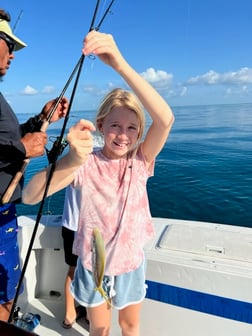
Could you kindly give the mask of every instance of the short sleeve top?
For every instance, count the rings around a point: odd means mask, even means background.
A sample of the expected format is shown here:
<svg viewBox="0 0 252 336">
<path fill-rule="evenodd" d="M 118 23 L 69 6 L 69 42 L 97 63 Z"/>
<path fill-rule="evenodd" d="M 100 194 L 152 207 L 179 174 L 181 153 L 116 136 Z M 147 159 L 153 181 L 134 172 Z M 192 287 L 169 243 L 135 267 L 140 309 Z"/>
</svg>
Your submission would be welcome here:
<svg viewBox="0 0 252 336">
<path fill-rule="evenodd" d="M 74 182 L 74 186 L 81 189 L 81 198 L 79 222 L 77 233 L 73 248 L 73 252 L 82 258 L 83 266 L 92 271 L 92 234 L 94 227 L 98 228 L 102 234 L 105 245 L 106 253 L 106 262 L 105 275 L 119 275 L 133 270 L 139 267 L 143 259 L 143 248 L 146 242 L 152 237 L 154 233 L 149 206 L 146 184 L 149 177 L 153 175 L 154 169 L 154 162 L 148 167 L 141 151 L 141 145 L 135 156 L 131 159 L 125 159 L 111 160 L 104 156 L 101 150 L 96 151 L 89 155 L 88 159 L 77 171 Z"/>
</svg>

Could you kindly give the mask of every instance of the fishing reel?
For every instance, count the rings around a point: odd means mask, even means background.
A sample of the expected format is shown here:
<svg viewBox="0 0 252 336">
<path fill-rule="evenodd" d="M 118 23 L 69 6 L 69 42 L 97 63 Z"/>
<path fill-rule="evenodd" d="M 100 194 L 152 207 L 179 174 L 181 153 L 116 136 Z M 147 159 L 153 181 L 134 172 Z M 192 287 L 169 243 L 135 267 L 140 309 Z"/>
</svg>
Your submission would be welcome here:
<svg viewBox="0 0 252 336">
<path fill-rule="evenodd" d="M 58 157 L 62 154 L 64 150 L 67 146 L 68 144 L 67 140 L 63 138 L 60 143 L 60 137 L 56 137 L 56 139 L 53 144 L 52 148 L 49 151 L 46 147 L 46 152 L 48 160 L 50 164 L 56 161 Z M 50 138 L 49 139 L 50 141 Z"/>
</svg>

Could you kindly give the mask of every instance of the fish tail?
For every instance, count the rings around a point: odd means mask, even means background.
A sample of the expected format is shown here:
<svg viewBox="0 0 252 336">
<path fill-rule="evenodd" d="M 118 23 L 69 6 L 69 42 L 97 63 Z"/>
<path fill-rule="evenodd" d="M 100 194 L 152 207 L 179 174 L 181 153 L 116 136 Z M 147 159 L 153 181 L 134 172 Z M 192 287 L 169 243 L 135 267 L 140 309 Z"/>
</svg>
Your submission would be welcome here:
<svg viewBox="0 0 252 336">
<path fill-rule="evenodd" d="M 103 290 L 102 286 L 98 286 L 100 287 L 96 287 L 95 290 L 99 292 L 101 295 L 106 301 L 109 306 L 112 307 L 112 305 L 111 301 L 108 296 L 104 289 Z"/>
</svg>

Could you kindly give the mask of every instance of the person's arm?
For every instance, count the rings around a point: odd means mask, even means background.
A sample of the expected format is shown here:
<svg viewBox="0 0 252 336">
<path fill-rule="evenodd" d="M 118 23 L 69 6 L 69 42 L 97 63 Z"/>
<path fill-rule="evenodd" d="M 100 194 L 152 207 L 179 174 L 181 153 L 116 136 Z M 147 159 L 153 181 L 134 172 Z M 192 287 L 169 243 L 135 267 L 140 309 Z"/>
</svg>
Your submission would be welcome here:
<svg viewBox="0 0 252 336">
<path fill-rule="evenodd" d="M 96 31 L 92 31 L 85 37 L 83 52 L 85 55 L 92 54 L 96 55 L 106 64 L 110 65 L 114 70 L 118 72 L 131 88 L 138 97 L 146 110 L 150 115 L 153 121 L 147 133 L 142 146 L 143 153 L 147 162 L 151 163 L 162 149 L 170 132 L 174 119 L 172 111 L 166 102 L 153 87 L 132 68 L 124 58 L 117 47 L 117 46 L 111 34 L 104 34 Z"/>
<path fill-rule="evenodd" d="M 146 110 L 152 118 L 152 123 L 147 132 L 144 141 L 142 145 L 142 150 L 144 155 L 147 162 L 151 163 L 159 153 L 162 149 L 166 141 L 174 121 L 174 117 L 172 111 L 169 106 L 165 101 L 153 87 L 145 80 L 144 80 L 126 61 L 122 67 L 121 66 L 120 73 L 121 75 L 136 94 Z"/>
<path fill-rule="evenodd" d="M 67 138 L 69 145 L 69 150 L 66 155 L 56 162 L 56 166 L 49 187 L 47 197 L 64 188 L 73 181 L 75 172 L 85 161 L 89 153 L 91 153 L 93 149 L 93 144 L 91 132 L 95 130 L 94 124 L 86 120 L 81 120 L 74 126 L 70 128 Z M 27 204 L 35 204 L 42 200 L 44 193 L 45 187 L 51 167 L 50 166 L 33 176 L 23 191 L 22 198 L 23 202 Z"/>
</svg>

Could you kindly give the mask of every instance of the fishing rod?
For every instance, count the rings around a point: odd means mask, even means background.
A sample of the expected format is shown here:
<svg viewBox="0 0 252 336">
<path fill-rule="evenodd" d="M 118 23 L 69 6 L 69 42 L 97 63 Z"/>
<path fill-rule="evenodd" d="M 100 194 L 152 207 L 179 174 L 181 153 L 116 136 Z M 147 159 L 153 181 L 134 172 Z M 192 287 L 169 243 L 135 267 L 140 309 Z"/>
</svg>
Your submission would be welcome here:
<svg viewBox="0 0 252 336">
<path fill-rule="evenodd" d="M 56 167 L 56 162 L 58 157 L 59 151 L 57 151 L 56 155 L 51 165 L 51 169 L 49 171 L 48 179 L 47 179 L 44 192 L 39 208 L 31 239 L 23 266 L 13 302 L 8 321 L 8 323 L 11 323 L 16 310 L 16 306 L 19 294 L 24 277 L 27 267 L 32 249 L 42 214 L 43 209 L 46 197 L 47 197 L 48 191 L 52 177 Z M 68 109 L 66 114 L 65 121 L 60 136 L 60 144 L 62 140 L 64 135 L 63 129 L 65 131 L 66 124 L 66 120 L 68 120 L 71 106 L 74 98 L 80 75 L 83 64 L 84 63 L 85 55 L 82 54 L 73 71 L 68 81 L 71 81 L 71 76 L 78 70 L 75 81 L 70 100 Z M 105 18 L 109 12 L 111 7 L 115 0 L 111 0 L 109 5 L 98 25 L 94 29 L 94 23 L 96 19 L 97 14 L 100 3 L 100 0 L 97 0 L 96 5 L 92 19 L 89 31 L 94 30 L 98 31 Z M 63 96 L 62 92 L 59 99 L 56 100 L 59 105 L 60 100 Z M 64 86 L 63 92 L 66 87 L 68 83 Z M 55 105 L 52 110 L 56 110 Z M 48 126 L 49 122 L 50 121 L 46 120 Z M 54 115 L 50 112 L 50 114 Z"/>
<path fill-rule="evenodd" d="M 69 116 L 69 113 L 66 113 L 60 135 L 56 140 L 51 150 L 47 151 L 47 155 L 49 163 L 52 163 L 57 160 L 57 159 L 67 145 L 67 140 L 64 139 L 64 135 Z M 111 0 L 111 1 L 104 14 L 99 22 L 97 26 L 94 26 L 95 20 L 97 13 L 100 1 L 97 1 L 97 3 L 94 16 L 92 22 L 91 21 L 89 32 L 93 30 L 98 31 L 99 31 L 100 28 L 103 22 L 110 10 L 115 0 Z M 79 78 L 80 73 L 83 62 L 84 62 L 85 56 L 82 54 L 80 58 L 78 63 L 80 63 L 79 72 L 78 70 L 77 78 Z M 68 111 L 70 111 L 73 99 L 73 95 L 69 102 L 69 106 Z M 75 92 L 75 88 L 74 86 L 73 92 Z"/>
<path fill-rule="evenodd" d="M 26 168 L 30 161 L 30 157 L 23 160 L 23 162 L 22 166 L 20 169 L 13 178 L 10 183 L 8 187 L 4 193 L 1 200 L 3 204 L 8 203 L 25 171 Z M 42 125 L 40 131 L 45 132 L 49 125 L 52 117 L 57 108 L 67 89 L 80 65 L 80 60 L 79 60 L 71 74 L 62 91 L 58 98 L 56 100 L 49 113 L 45 120 L 44 120 Z"/>
<path fill-rule="evenodd" d="M 76 72 L 78 70 L 76 83 L 77 85 L 81 71 L 85 56 L 82 54 L 63 89 L 45 120 L 44 120 L 40 131 L 45 132 L 50 124 L 50 121 L 60 102 L 64 95 Z M 4 193 L 1 200 L 3 204 L 8 203 L 25 171 L 30 161 L 30 157 L 23 160 L 22 166 L 13 178 L 10 183 L 8 187 Z M 50 163 L 57 159 L 57 158 L 62 152 L 62 147 L 66 148 L 66 143 L 61 136 L 56 140 L 52 149 L 52 153 L 50 155 L 50 151 L 47 151 L 47 155 Z M 96 27 L 94 25 L 100 3 L 100 0 L 98 0 L 95 8 L 94 13 L 90 27 L 89 32 L 93 30 L 99 30 L 105 18 L 109 12 L 115 0 L 112 0 L 104 13 L 104 14 Z M 68 109 L 65 118 L 63 125 L 62 131 L 65 132 L 65 131 L 69 116 L 69 112 L 71 107 L 74 96 L 74 93 L 70 100 Z M 76 84 L 72 92 L 76 93 L 75 92 L 77 86 Z"/>
</svg>

